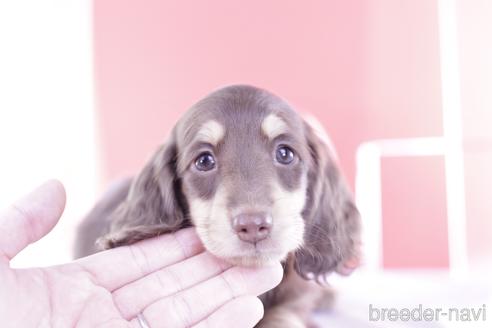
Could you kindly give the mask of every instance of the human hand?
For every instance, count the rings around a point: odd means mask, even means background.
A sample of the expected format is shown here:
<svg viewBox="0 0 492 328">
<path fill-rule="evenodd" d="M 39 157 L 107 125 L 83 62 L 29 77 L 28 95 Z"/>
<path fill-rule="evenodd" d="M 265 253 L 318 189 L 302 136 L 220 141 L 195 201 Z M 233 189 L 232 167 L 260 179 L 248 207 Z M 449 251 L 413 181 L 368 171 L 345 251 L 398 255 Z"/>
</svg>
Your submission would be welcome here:
<svg viewBox="0 0 492 328">
<path fill-rule="evenodd" d="M 282 278 L 282 269 L 280 265 L 254 269 L 231 266 L 206 252 L 192 228 L 122 247 L 109 250 L 65 264 L 44 268 L 14 269 L 8 264 L 22 249 L 46 235 L 57 223 L 65 206 L 65 190 L 59 182 L 49 181 L 0 214 L 0 315 L 3 327 L 127 327 L 146 328 L 146 323 L 150 328 L 165 327 L 252 327 L 263 317 L 263 306 L 257 296 L 276 286 Z"/>
</svg>

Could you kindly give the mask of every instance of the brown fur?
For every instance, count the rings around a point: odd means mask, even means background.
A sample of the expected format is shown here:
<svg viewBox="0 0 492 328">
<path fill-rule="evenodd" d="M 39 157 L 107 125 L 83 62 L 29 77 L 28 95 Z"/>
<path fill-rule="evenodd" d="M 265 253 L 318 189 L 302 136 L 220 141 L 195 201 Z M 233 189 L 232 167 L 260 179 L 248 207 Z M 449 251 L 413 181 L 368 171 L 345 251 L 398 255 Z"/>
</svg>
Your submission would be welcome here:
<svg viewBox="0 0 492 328">
<path fill-rule="evenodd" d="M 99 205 L 98 209 L 105 208 L 106 212 L 100 210 L 89 214 L 93 217 L 101 216 L 98 224 L 93 218 L 85 225 L 100 226 L 100 233 L 94 228 L 84 230 L 80 236 L 78 256 L 86 255 L 94 250 L 88 246 L 101 236 L 99 243 L 104 248 L 117 247 L 162 234 L 173 232 L 198 222 L 190 214 L 190 203 L 197 199 L 208 201 L 213 198 L 220 186 L 228 190 L 227 208 L 241 208 L 245 203 L 256 208 L 267 209 L 276 202 L 269 196 L 272 191 L 270 185 L 265 182 L 275 180 L 285 191 L 294 191 L 302 187 L 303 176 L 307 179 L 306 196 L 302 217 L 304 225 L 303 242 L 294 249 L 289 249 L 289 255 L 285 262 L 285 275 L 280 285 L 262 296 L 266 311 L 264 319 L 259 323 L 259 327 L 304 327 L 308 322 L 310 313 L 325 302 L 331 291 L 319 283 L 332 271 L 344 272 L 344 265 L 359 258 L 358 250 L 360 225 L 359 216 L 352 197 L 338 169 L 327 148 L 310 127 L 281 99 L 263 90 L 247 86 L 232 86 L 215 92 L 196 104 L 178 123 L 166 145 L 161 146 L 136 179 L 128 191 L 128 186 L 122 186 L 120 192 L 109 196 L 103 203 L 121 203 L 118 207 Z M 219 144 L 221 168 L 214 173 L 198 174 L 189 169 L 188 164 L 198 150 L 191 147 L 196 133 L 196 122 L 205 122 L 211 119 L 216 120 L 227 127 L 224 137 L 226 142 Z M 272 112 L 279 116 L 290 128 L 290 136 L 284 136 L 282 142 L 291 144 L 299 156 L 299 162 L 288 167 L 271 164 L 270 146 L 273 141 L 264 138 L 258 130 L 264 117 Z M 201 238 L 210 237 L 208 230 L 204 229 Z M 236 264 L 238 256 L 225 258 Z M 283 241 L 279 240 L 275 245 L 282 248 Z M 236 249 L 231 246 L 229 251 L 234 253 Z M 260 263 L 243 261 L 243 264 Z M 104 215 L 110 216 L 110 220 L 106 221 Z M 230 223 L 218 222 L 225 225 Z"/>
</svg>

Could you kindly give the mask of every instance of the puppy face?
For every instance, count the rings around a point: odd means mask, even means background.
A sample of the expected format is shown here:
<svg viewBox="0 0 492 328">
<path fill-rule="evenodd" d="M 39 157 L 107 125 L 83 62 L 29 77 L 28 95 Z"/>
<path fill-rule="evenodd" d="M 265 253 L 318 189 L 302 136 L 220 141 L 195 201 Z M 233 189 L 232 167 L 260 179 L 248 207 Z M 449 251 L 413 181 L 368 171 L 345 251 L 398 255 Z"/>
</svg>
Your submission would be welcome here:
<svg viewBox="0 0 492 328">
<path fill-rule="evenodd" d="M 280 260 L 303 243 L 304 221 L 302 214 L 306 199 L 309 152 L 305 137 L 303 123 L 297 114 L 278 98 L 266 94 L 262 97 L 248 93 L 244 90 L 232 90 L 209 96 L 205 102 L 198 103 L 178 125 L 176 137 L 178 146 L 177 174 L 182 178 L 182 189 L 189 206 L 189 216 L 206 248 L 215 255 L 236 264 L 251 265 Z"/>
<path fill-rule="evenodd" d="M 259 265 L 284 259 L 289 252 L 293 255 L 297 272 L 303 276 L 318 276 L 339 268 L 340 264 L 357 257 L 357 246 L 359 237 L 359 217 L 351 196 L 327 148 L 312 130 L 288 104 L 265 90 L 247 86 L 231 86 L 214 92 L 193 106 L 178 122 L 166 144 L 161 146 L 134 181 L 126 201 L 113 213 L 111 233 L 101 241 L 107 248 L 130 243 L 192 225 L 196 226 L 197 231 L 206 248 L 212 253 L 234 264 L 247 265 Z"/>
</svg>

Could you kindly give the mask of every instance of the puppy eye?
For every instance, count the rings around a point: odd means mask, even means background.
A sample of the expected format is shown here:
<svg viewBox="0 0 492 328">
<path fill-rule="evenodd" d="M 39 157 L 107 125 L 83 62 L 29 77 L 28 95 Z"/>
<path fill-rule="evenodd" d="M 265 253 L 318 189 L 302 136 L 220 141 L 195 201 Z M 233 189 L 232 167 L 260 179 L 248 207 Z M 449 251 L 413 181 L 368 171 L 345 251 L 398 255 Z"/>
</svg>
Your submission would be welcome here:
<svg viewBox="0 0 492 328">
<path fill-rule="evenodd" d="M 200 171 L 208 171 L 214 169 L 216 165 L 215 159 L 212 154 L 208 152 L 204 152 L 198 156 L 195 162 L 195 167 Z"/>
<path fill-rule="evenodd" d="M 293 162 L 295 157 L 294 153 L 292 149 L 286 146 L 280 146 L 277 148 L 276 155 L 276 160 L 281 164 L 287 165 Z"/>
</svg>

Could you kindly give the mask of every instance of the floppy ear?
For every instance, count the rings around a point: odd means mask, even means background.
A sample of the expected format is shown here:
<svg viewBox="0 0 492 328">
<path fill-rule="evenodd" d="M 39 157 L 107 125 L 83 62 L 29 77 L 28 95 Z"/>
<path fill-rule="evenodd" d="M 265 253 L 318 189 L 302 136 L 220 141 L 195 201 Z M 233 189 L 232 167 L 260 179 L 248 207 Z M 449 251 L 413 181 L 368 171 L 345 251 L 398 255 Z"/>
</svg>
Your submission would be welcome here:
<svg viewBox="0 0 492 328">
<path fill-rule="evenodd" d="M 360 232 L 360 217 L 349 189 L 340 172 L 328 147 L 315 133 L 309 125 L 305 123 L 306 138 L 310 153 L 310 161 L 308 175 L 307 201 L 303 214 L 305 221 L 304 245 L 295 254 L 295 269 L 303 277 L 321 279 L 334 270 L 343 274 L 357 265 L 359 260 Z"/>
<path fill-rule="evenodd" d="M 176 231 L 190 224 L 186 218 L 187 206 L 185 198 L 181 191 L 181 182 L 176 173 L 176 167 L 177 151 L 175 142 L 171 139 L 168 143 L 160 147 L 135 180 L 132 185 L 125 201 L 112 213 L 110 233 L 98 240 L 99 246 L 105 249 L 133 243 L 162 234 Z"/>
</svg>

